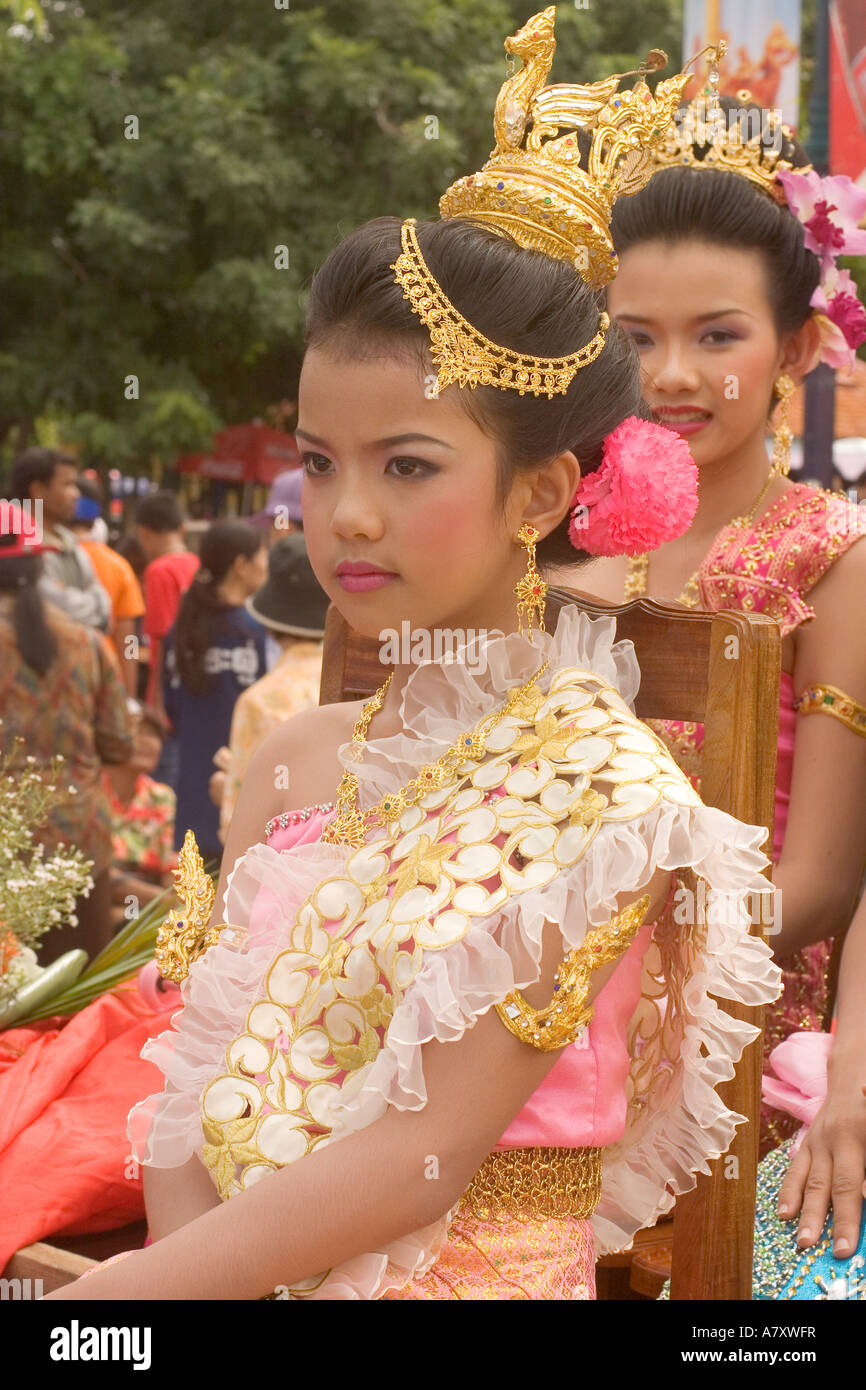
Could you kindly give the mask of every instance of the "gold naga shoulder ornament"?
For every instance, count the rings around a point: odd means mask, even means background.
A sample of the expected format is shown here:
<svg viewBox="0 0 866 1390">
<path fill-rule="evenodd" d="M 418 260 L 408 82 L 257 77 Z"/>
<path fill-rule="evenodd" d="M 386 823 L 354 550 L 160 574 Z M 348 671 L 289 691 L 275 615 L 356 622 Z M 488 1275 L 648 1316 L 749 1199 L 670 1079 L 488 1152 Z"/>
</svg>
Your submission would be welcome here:
<svg viewBox="0 0 866 1390">
<path fill-rule="evenodd" d="M 554 1051 L 576 1041 L 593 1019 L 594 1007 L 586 1004 L 593 971 L 619 958 L 630 945 L 645 920 L 651 902 L 649 895 L 644 895 L 600 927 L 589 929 L 582 945 L 569 952 L 557 969 L 553 986 L 553 997 L 548 1005 L 539 1009 L 532 1008 L 519 990 L 509 994 L 496 1010 L 505 1027 L 521 1041 L 543 1052 Z"/>
<path fill-rule="evenodd" d="M 205 869 L 193 831 L 188 829 L 178 859 L 178 867 L 173 871 L 177 892 L 183 903 L 181 910 L 173 909 L 160 927 L 156 939 L 155 960 L 162 976 L 179 984 L 188 976 L 190 967 L 215 942 L 226 924 L 208 926 L 216 895 L 216 885 Z"/>
</svg>

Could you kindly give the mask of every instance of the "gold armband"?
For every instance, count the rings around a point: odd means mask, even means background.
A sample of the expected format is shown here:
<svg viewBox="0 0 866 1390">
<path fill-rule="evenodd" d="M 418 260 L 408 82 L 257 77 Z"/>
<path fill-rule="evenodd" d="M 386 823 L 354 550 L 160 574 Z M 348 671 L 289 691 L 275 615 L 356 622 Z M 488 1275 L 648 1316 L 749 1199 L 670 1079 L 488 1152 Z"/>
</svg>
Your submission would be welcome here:
<svg viewBox="0 0 866 1390">
<path fill-rule="evenodd" d="M 650 895 L 645 895 L 602 926 L 587 931 L 584 942 L 567 955 L 557 969 L 553 987 L 554 997 L 544 1009 L 533 1009 L 518 990 L 509 994 L 503 1002 L 495 1006 L 503 1023 L 517 1038 L 541 1051 L 552 1051 L 573 1042 L 592 1019 L 593 1007 L 586 1004 L 593 970 L 618 958 L 629 946 L 643 923 L 650 905 Z"/>
<path fill-rule="evenodd" d="M 801 714 L 825 713 L 833 716 L 862 737 L 866 737 L 866 706 L 859 704 L 844 692 L 833 686 L 825 683 L 818 683 L 807 688 L 795 703 L 794 709 Z"/>
<path fill-rule="evenodd" d="M 205 870 L 193 831 L 188 829 L 178 860 L 178 867 L 173 871 L 178 895 L 184 903 L 180 912 L 173 909 L 158 930 L 156 941 L 155 958 L 162 977 L 180 983 L 188 975 L 191 964 L 217 941 L 224 924 L 206 927 L 211 915 L 216 894 L 216 887 L 211 877 Z"/>
</svg>

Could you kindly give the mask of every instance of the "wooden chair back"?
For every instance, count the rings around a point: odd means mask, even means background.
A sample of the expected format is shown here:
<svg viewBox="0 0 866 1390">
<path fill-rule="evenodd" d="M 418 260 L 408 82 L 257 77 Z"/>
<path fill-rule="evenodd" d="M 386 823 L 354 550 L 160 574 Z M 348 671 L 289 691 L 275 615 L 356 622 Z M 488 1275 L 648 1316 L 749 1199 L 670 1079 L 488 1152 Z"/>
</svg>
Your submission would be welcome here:
<svg viewBox="0 0 866 1390">
<path fill-rule="evenodd" d="M 702 722 L 705 727 L 702 770 L 702 800 L 748 823 L 767 826 L 766 853 L 772 852 L 780 667 L 780 639 L 777 625 L 769 618 L 735 612 L 705 613 L 643 599 L 613 607 L 583 593 L 551 587 L 547 595 L 546 626 L 553 632 L 561 607 L 573 602 L 591 617 L 616 616 L 618 639 L 632 639 L 642 678 L 635 706 L 638 717 Z M 750 1299 L 762 1055 L 759 1038 L 745 1052 L 733 1080 L 718 1091 L 730 1109 L 748 1117 L 748 1123 L 739 1127 L 727 1156 L 713 1164 L 711 1176 L 699 1176 L 696 1188 L 678 1199 L 674 1214 L 670 1296 L 677 1300 Z M 376 641 L 357 636 L 332 606 L 326 622 L 320 703 L 367 698 L 384 680 Z M 725 1003 L 728 1011 L 761 1027 L 762 1011 Z M 737 1180 L 727 1180 L 724 1167 L 735 1157 Z"/>
</svg>

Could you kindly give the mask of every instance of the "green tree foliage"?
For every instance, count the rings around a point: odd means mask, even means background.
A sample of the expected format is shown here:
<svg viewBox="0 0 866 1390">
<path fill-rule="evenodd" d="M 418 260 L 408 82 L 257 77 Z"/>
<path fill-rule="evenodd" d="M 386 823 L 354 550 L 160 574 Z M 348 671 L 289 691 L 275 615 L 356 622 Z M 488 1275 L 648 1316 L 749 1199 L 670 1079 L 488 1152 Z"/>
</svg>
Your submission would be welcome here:
<svg viewBox="0 0 866 1390">
<path fill-rule="evenodd" d="M 9 451 L 29 439 L 37 417 L 59 420 L 64 438 L 81 440 L 90 459 L 125 467 L 206 445 L 215 426 L 259 415 L 268 403 L 293 393 L 301 352 L 305 284 L 339 237 L 370 217 L 386 214 L 435 216 L 439 195 L 453 178 L 480 165 L 492 149 L 492 106 L 506 70 L 502 41 L 530 16 L 530 4 L 501 0 L 241 0 L 229 6 L 219 0 L 45 0 L 45 26 L 13 23 L 0 37 L 0 434 Z M 554 80 L 593 79 L 630 66 L 654 44 L 679 59 L 680 0 L 588 0 L 587 8 L 559 3 Z"/>
</svg>

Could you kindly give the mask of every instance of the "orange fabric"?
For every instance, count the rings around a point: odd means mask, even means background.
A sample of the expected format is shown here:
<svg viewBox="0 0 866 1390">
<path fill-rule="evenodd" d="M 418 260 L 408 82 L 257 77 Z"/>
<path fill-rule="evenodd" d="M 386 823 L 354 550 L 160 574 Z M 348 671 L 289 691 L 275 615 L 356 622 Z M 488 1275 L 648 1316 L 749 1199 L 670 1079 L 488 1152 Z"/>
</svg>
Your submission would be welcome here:
<svg viewBox="0 0 866 1390">
<path fill-rule="evenodd" d="M 147 1038 L 167 1028 L 177 1001 L 157 1013 L 144 1003 L 134 983 L 99 998 L 68 1021 L 56 1020 L 0 1033 L 0 1272 L 18 1248 L 53 1234 L 77 1234 L 114 1229 L 144 1218 L 140 1169 L 132 1161 L 126 1132 L 127 1114 L 134 1104 L 160 1086 L 161 1073 L 138 1055 Z"/>
<path fill-rule="evenodd" d="M 112 611 L 112 626 L 119 620 L 143 616 L 145 609 L 141 588 L 135 574 L 127 560 L 105 544 L 85 539 L 82 543 L 92 563 L 98 579 L 109 594 Z"/>
</svg>

